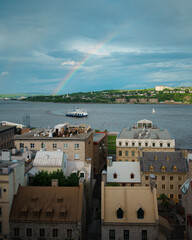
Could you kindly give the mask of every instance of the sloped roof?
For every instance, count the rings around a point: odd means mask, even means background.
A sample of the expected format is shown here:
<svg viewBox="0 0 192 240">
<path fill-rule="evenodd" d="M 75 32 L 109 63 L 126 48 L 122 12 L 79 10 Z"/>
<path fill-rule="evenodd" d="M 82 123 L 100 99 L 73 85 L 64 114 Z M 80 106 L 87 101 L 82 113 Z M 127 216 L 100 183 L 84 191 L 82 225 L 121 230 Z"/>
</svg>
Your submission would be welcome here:
<svg viewBox="0 0 192 240">
<path fill-rule="evenodd" d="M 61 151 L 56 150 L 58 151 L 38 151 L 36 154 L 35 159 L 33 163 L 33 166 L 40 167 L 40 166 L 57 167 L 61 167 L 64 155 L 63 151 L 59 150 Z"/>
<path fill-rule="evenodd" d="M 83 190 L 83 184 L 80 184 L 79 187 L 51 187 L 45 186 L 47 187 L 32 186 L 22 187 L 20 186 L 17 193 L 14 197 L 10 214 L 10 222 L 18 221 L 33 222 L 39 223 L 37 222 L 50 222 L 54 223 L 61 222 L 75 222 L 81 220 L 82 212 Z M 27 209 L 26 216 L 22 217 L 20 214 L 23 209 Z M 61 217 L 59 212 L 63 212 L 64 207 L 66 211 L 66 217 Z M 39 211 L 39 216 L 34 216 L 34 211 Z M 47 216 L 47 212 L 50 212 L 50 208 L 52 212 L 51 216 Z"/>
<path fill-rule="evenodd" d="M 145 186 L 139 187 L 118 187 L 104 186 L 104 192 L 102 196 L 102 218 L 105 223 L 145 223 L 154 224 L 159 220 L 158 214 L 157 205 L 156 192 L 156 188 L 153 193 L 149 187 L 143 187 Z M 142 208 L 144 212 L 144 219 L 137 219 L 137 209 Z M 123 219 L 118 219 L 116 213 L 118 207 L 122 209 L 124 213 Z"/>
<path fill-rule="evenodd" d="M 80 173 L 81 171 L 85 172 L 85 178 L 88 180 L 90 178 L 91 172 L 91 164 L 88 164 L 82 161 L 67 161 L 67 175 L 70 175 L 71 173 L 79 171 Z"/>
<path fill-rule="evenodd" d="M 149 172 L 150 165 L 151 166 L 153 166 L 154 170 L 154 172 L 161 172 L 161 167 L 164 166 L 165 166 L 166 169 L 165 172 L 174 172 L 173 169 L 174 166 L 178 167 L 177 168 L 177 172 L 187 172 L 187 161 L 182 156 L 182 152 L 176 151 L 174 152 L 143 152 L 143 155 L 140 160 L 141 166 L 141 171 L 145 172 Z M 167 155 L 169 158 L 169 160 L 167 160 Z M 157 157 L 157 160 L 155 160 L 155 157 Z"/>
<path fill-rule="evenodd" d="M 107 169 L 107 182 L 128 183 L 139 183 L 141 182 L 140 173 L 140 163 L 138 162 L 112 162 L 112 166 L 108 166 Z M 134 174 L 134 178 L 131 178 L 131 174 L 133 173 Z M 114 176 L 115 172 L 117 177 L 115 179 Z"/>
</svg>

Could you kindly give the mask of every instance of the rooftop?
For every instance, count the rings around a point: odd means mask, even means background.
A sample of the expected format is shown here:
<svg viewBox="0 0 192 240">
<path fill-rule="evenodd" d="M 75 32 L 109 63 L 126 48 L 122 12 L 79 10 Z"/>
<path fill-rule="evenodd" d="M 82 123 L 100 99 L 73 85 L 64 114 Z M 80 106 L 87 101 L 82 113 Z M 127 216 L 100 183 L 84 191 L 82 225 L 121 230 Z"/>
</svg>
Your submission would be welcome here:
<svg viewBox="0 0 192 240">
<path fill-rule="evenodd" d="M 18 166 L 24 165 L 24 162 L 23 161 L 15 160 L 10 161 L 4 160 L 0 160 L 0 175 L 8 175 L 12 170 Z"/>
<path fill-rule="evenodd" d="M 8 130 L 15 129 L 15 126 L 0 126 L 0 133 Z"/>
<path fill-rule="evenodd" d="M 33 186 L 22 187 L 20 186 L 17 193 L 14 197 L 10 215 L 10 221 L 13 222 L 15 221 L 36 222 L 36 223 L 45 221 L 53 223 L 60 222 L 76 222 L 81 220 L 82 212 L 83 190 L 83 186 L 81 183 L 79 187 L 31 187 Z"/>
<path fill-rule="evenodd" d="M 106 135 L 106 133 L 100 132 L 94 132 L 93 135 L 93 142 L 96 143 L 100 142 Z"/>
<path fill-rule="evenodd" d="M 150 166 L 153 166 L 153 171 L 156 172 L 162 172 L 161 167 L 164 166 L 165 166 L 165 172 L 175 172 L 173 168 L 175 165 L 177 169 L 176 172 L 187 172 L 187 163 L 186 159 L 183 158 L 182 153 L 183 152 L 176 151 L 174 152 L 143 152 L 143 155 L 140 160 L 141 166 L 141 171 L 145 172 L 149 172 Z"/>
<path fill-rule="evenodd" d="M 140 163 L 138 162 L 112 162 L 112 166 L 107 166 L 107 182 L 127 183 L 139 183 L 141 182 L 140 175 Z M 114 179 L 114 174 L 116 174 L 116 176 Z"/>
<path fill-rule="evenodd" d="M 63 162 L 64 156 L 64 155 L 63 151 L 59 150 L 55 151 L 47 151 L 41 150 L 37 152 L 33 163 L 33 166 L 38 167 L 42 166 L 57 167 L 61 167 Z"/>
</svg>

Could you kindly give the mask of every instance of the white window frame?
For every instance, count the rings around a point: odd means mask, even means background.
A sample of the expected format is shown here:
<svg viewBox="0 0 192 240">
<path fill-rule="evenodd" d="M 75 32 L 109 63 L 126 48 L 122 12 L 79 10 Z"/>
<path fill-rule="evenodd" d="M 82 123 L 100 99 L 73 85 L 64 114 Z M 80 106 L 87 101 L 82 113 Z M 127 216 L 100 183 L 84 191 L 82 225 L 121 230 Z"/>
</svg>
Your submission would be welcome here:
<svg viewBox="0 0 192 240">
<path fill-rule="evenodd" d="M 75 143 L 75 146 L 74 144 L 75 149 L 79 149 L 79 143 Z"/>
<path fill-rule="evenodd" d="M 81 159 L 79 158 L 79 154 L 77 152 L 74 156 L 75 161 L 76 160 L 77 160 Z"/>
<path fill-rule="evenodd" d="M 64 149 L 68 149 L 68 143 L 64 143 Z"/>
<path fill-rule="evenodd" d="M 30 148 L 35 148 L 35 143 L 30 143 Z"/>
<path fill-rule="evenodd" d="M 52 146 L 53 149 L 57 149 L 57 143 L 53 143 Z"/>
</svg>

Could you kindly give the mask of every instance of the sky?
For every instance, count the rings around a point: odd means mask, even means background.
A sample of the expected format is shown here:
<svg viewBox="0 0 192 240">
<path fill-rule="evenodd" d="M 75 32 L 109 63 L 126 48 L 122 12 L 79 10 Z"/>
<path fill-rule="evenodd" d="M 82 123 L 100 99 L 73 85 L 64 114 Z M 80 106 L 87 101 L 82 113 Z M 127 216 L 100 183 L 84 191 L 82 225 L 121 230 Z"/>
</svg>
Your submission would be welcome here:
<svg viewBox="0 0 192 240">
<path fill-rule="evenodd" d="M 31 1 L 21 0 L 0 0 L 0 94 L 28 93 L 59 94 L 117 89 L 125 90 L 134 89 L 153 88 L 157 85 L 163 85 L 171 87 L 192 86 L 192 0 L 163 0 L 159 1 L 151 0 L 66 0 L 35 0 Z"/>
</svg>

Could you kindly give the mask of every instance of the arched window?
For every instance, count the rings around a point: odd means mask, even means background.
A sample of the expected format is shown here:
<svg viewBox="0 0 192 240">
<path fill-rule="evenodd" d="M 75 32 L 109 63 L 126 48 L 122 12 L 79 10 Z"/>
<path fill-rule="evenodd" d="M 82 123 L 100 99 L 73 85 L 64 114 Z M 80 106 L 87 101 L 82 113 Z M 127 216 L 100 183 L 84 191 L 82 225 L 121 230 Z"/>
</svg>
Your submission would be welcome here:
<svg viewBox="0 0 192 240">
<path fill-rule="evenodd" d="M 139 208 L 137 212 L 137 218 L 139 219 L 143 219 L 144 217 L 144 212 L 142 208 Z"/>
<path fill-rule="evenodd" d="M 134 179 L 134 173 L 131 173 L 130 176 L 131 179 Z"/>
<path fill-rule="evenodd" d="M 113 175 L 113 178 L 117 178 L 117 174 L 115 172 Z"/>
<path fill-rule="evenodd" d="M 162 172 L 165 172 L 166 169 L 165 166 L 162 166 L 161 169 Z"/>
<path fill-rule="evenodd" d="M 156 154 L 154 157 L 155 160 L 158 160 L 158 158 Z"/>
<path fill-rule="evenodd" d="M 166 157 L 167 162 L 168 161 L 170 160 L 170 159 L 168 155 Z"/>
<path fill-rule="evenodd" d="M 154 167 L 151 165 L 149 169 L 151 172 L 154 171 Z"/>
<path fill-rule="evenodd" d="M 117 218 L 122 219 L 124 214 L 123 210 L 120 208 L 118 208 L 117 213 Z"/>
<path fill-rule="evenodd" d="M 177 172 L 175 171 L 177 171 L 177 167 L 175 166 L 173 166 L 173 171 Z"/>
</svg>

